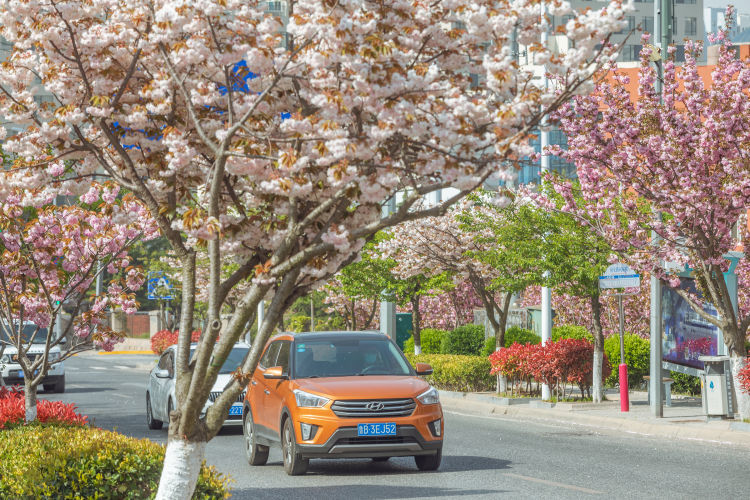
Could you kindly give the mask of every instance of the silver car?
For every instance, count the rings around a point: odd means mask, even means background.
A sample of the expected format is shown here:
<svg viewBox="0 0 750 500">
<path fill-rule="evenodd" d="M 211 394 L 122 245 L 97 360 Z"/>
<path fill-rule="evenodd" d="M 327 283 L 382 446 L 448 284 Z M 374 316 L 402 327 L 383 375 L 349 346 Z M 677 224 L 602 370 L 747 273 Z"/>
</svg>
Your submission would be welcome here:
<svg viewBox="0 0 750 500">
<path fill-rule="evenodd" d="M 161 429 L 164 422 L 168 422 L 170 413 L 175 407 L 176 398 L 175 394 L 176 370 L 176 346 L 172 345 L 166 349 L 159 359 L 157 365 L 151 370 L 146 391 L 146 415 L 148 427 L 152 429 Z M 250 349 L 248 343 L 236 343 L 222 367 L 203 410 L 203 415 L 208 408 L 219 396 L 232 379 L 231 373 L 235 371 L 242 362 Z M 245 396 L 244 390 L 232 405 L 224 425 L 242 425 L 243 403 Z M 194 342 L 191 346 L 191 358 L 197 346 Z"/>
</svg>

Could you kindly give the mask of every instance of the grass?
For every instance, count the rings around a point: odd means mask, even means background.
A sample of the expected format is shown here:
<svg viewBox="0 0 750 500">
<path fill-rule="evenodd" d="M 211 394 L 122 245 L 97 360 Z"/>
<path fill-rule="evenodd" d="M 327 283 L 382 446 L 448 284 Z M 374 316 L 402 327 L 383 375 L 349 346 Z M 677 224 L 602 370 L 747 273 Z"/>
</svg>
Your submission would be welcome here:
<svg viewBox="0 0 750 500">
<path fill-rule="evenodd" d="M 148 332 L 144 332 L 146 333 L 136 334 L 131 334 L 129 333 L 125 335 L 126 338 L 143 339 L 149 339 L 150 337 L 150 333 Z"/>
</svg>

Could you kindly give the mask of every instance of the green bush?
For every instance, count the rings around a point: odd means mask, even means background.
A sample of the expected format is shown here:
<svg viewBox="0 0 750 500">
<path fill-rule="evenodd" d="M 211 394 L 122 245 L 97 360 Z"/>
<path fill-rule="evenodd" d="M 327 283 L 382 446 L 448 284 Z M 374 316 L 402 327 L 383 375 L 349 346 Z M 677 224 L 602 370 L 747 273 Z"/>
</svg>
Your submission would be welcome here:
<svg viewBox="0 0 750 500">
<path fill-rule="evenodd" d="M 436 354 L 440 353 L 440 348 L 443 337 L 448 333 L 446 330 L 442 330 L 429 328 L 425 328 L 420 331 L 420 337 L 421 341 L 422 353 L 427 354 Z M 413 337 L 409 337 L 404 343 L 404 353 L 414 353 L 414 341 Z"/>
<path fill-rule="evenodd" d="M 164 447 L 147 439 L 135 439 L 114 432 L 88 427 L 46 426 L 32 424 L 0 432 L 0 498 L 62 498 L 140 499 L 153 498 L 157 489 L 164 459 Z M 229 497 L 227 484 L 228 480 L 213 468 L 204 465 L 201 470 L 194 498 L 220 499 Z"/>
<path fill-rule="evenodd" d="M 562 325 L 557 327 L 553 327 L 551 331 L 551 341 L 556 342 L 565 338 L 581 340 L 586 340 L 593 343 L 593 335 L 590 334 L 585 327 L 572 325 Z"/>
<path fill-rule="evenodd" d="M 305 315 L 292 315 L 288 321 L 286 328 L 287 331 L 297 333 L 302 332 L 306 332 L 310 331 L 310 317 Z"/>
<path fill-rule="evenodd" d="M 674 381 L 672 385 L 672 392 L 696 396 L 701 394 L 701 389 L 700 378 L 696 376 L 684 374 L 679 372 L 671 371 L 670 376 Z"/>
<path fill-rule="evenodd" d="M 541 338 L 530 330 L 521 328 L 516 326 L 512 326 L 506 330 L 504 338 L 504 347 L 508 347 L 514 343 L 523 344 L 541 344 Z M 496 346 L 494 337 L 490 337 L 486 339 L 482 354 L 484 356 L 490 356 L 495 350 Z"/>
<path fill-rule="evenodd" d="M 628 368 L 628 385 L 632 388 L 639 387 L 643 382 L 643 377 L 649 373 L 650 353 L 650 345 L 649 340 L 634 334 L 624 334 L 624 341 L 625 358 Z M 619 335 L 613 335 L 605 339 L 604 346 L 604 350 L 612 368 L 612 372 L 605 382 L 608 385 L 612 386 L 618 383 L 619 375 L 620 353 L 620 344 Z"/>
<path fill-rule="evenodd" d="M 440 354 L 471 355 L 477 356 L 481 355 L 485 344 L 485 338 L 484 327 L 481 325 L 464 325 L 446 333 L 443 337 L 440 349 Z"/>
<path fill-rule="evenodd" d="M 417 356 L 407 353 L 407 358 L 413 366 L 418 362 L 427 363 L 433 367 L 433 374 L 425 377 L 426 381 L 439 389 L 464 392 L 482 392 L 494 390 L 496 382 L 496 377 L 490 374 L 491 365 L 488 358 L 475 356 L 436 354 L 424 354 Z"/>
</svg>

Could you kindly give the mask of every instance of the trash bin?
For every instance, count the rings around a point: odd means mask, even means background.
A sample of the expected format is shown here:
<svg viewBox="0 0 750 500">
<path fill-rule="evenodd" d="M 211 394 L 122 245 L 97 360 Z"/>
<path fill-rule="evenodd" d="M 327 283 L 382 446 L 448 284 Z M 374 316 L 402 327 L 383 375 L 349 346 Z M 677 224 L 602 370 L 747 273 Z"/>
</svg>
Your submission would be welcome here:
<svg viewBox="0 0 750 500">
<path fill-rule="evenodd" d="M 703 397 L 703 405 L 706 415 L 710 417 L 728 417 L 730 410 L 727 381 L 727 375 L 729 372 L 729 356 L 700 356 L 698 359 L 704 363 L 704 372 L 702 393 Z"/>
</svg>

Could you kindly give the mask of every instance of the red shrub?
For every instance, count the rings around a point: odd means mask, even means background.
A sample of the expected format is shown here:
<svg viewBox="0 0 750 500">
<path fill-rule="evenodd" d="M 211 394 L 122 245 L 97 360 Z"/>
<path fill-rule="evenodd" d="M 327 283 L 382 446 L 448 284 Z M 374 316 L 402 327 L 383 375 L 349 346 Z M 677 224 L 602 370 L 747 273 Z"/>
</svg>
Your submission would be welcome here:
<svg viewBox="0 0 750 500">
<path fill-rule="evenodd" d="M 87 422 L 87 416 L 79 414 L 75 412 L 76 406 L 72 403 L 65 403 L 58 401 L 37 400 L 37 418 L 40 423 L 56 423 L 72 425 L 85 425 Z M 6 423 L 19 424 L 23 422 L 25 418 L 25 402 L 23 390 L 15 386 L 9 390 L 4 387 L 0 389 L 0 429 L 4 428 Z"/>
<path fill-rule="evenodd" d="M 743 392 L 750 394 L 750 356 L 746 361 L 746 366 L 738 373 L 738 377 L 740 382 L 740 387 Z"/>
<path fill-rule="evenodd" d="M 176 345 L 178 341 L 179 329 L 172 332 L 166 329 L 157 332 L 151 339 L 151 348 L 153 352 L 160 355 L 171 345 Z M 198 342 L 201 335 L 201 330 L 199 329 L 192 332 L 191 337 L 191 342 Z"/>
</svg>

